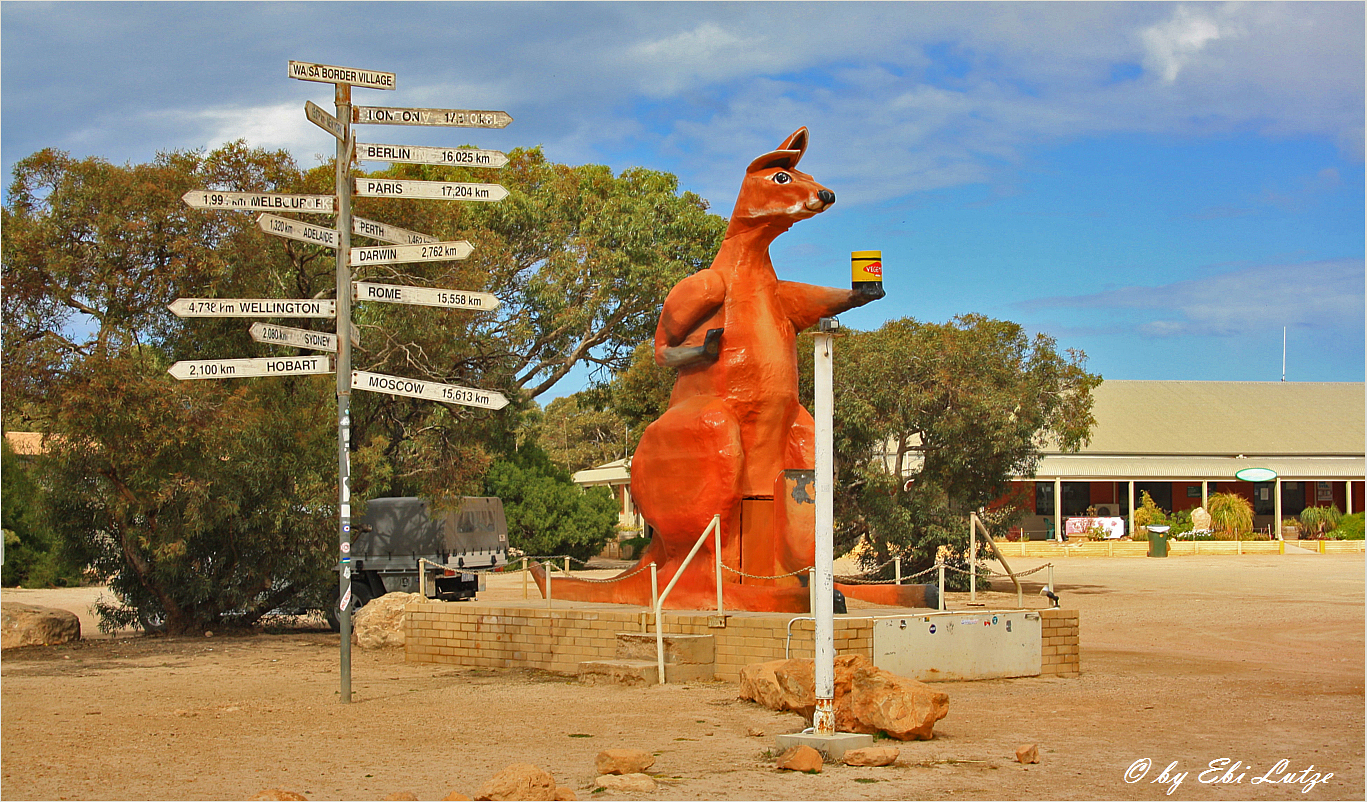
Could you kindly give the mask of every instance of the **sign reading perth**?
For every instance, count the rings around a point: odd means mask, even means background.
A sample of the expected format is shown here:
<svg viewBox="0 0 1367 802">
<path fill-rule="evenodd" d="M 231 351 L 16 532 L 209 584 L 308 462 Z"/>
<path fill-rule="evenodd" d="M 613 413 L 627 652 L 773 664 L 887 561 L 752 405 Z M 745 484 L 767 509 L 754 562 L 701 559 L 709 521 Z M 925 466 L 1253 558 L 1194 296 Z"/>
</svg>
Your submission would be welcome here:
<svg viewBox="0 0 1367 802">
<path fill-rule="evenodd" d="M 499 301 L 493 294 L 479 292 L 369 283 L 370 282 L 354 282 L 355 300 L 360 301 L 378 301 L 392 303 L 466 309 L 491 310 L 498 308 Z"/>
<path fill-rule="evenodd" d="M 352 375 L 352 388 L 403 396 L 495 410 L 501 409 L 509 403 L 507 398 L 500 393 L 432 382 L 415 380 L 362 371 L 354 371 Z"/>
<path fill-rule="evenodd" d="M 366 70 L 290 60 L 288 64 L 288 74 L 290 78 L 308 81 L 348 85 L 385 90 L 394 90 L 396 86 L 396 77 L 394 73 Z"/>
<path fill-rule="evenodd" d="M 315 356 L 194 360 L 176 362 L 168 368 L 168 373 L 179 380 L 238 378 L 292 375 L 310 375 L 331 373 L 335 371 L 331 356 Z"/>
<path fill-rule="evenodd" d="M 358 217 L 352 216 L 352 233 L 387 242 L 403 245 L 434 243 L 438 241 L 436 237 Z"/>
<path fill-rule="evenodd" d="M 179 317 L 273 317 L 332 318 L 336 316 L 336 300 L 304 299 L 224 299 L 202 298 L 179 298 L 168 305 L 168 309 Z"/>
</svg>

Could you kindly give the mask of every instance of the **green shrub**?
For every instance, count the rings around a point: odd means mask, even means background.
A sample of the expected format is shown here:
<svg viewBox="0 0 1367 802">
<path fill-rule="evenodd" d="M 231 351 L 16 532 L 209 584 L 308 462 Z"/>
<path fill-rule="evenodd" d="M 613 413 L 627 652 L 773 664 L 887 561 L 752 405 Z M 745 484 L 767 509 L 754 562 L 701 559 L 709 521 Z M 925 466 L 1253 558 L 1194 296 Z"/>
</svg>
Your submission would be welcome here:
<svg viewBox="0 0 1367 802">
<path fill-rule="evenodd" d="M 1332 532 L 1331 537 L 1338 540 L 1364 540 L 1364 519 L 1365 513 L 1360 512 L 1344 516 L 1339 520 L 1338 525 Z"/>
<path fill-rule="evenodd" d="M 1300 514 L 1300 519 L 1302 523 L 1302 535 L 1314 539 L 1321 539 L 1336 528 L 1342 518 L 1342 514 L 1335 505 L 1307 507 Z"/>
<path fill-rule="evenodd" d="M 1231 539 L 1243 539 L 1252 533 L 1253 519 L 1253 508 L 1251 502 L 1243 496 L 1233 493 L 1217 493 L 1210 496 L 1208 502 L 1214 531 L 1227 535 Z"/>
</svg>

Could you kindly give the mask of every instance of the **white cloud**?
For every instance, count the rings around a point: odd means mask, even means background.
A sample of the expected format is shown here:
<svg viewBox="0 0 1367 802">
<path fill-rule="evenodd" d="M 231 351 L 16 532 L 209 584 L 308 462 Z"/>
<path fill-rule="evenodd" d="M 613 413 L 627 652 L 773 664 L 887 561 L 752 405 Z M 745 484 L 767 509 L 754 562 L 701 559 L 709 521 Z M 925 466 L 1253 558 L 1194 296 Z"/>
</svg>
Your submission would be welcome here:
<svg viewBox="0 0 1367 802">
<path fill-rule="evenodd" d="M 1145 28 L 1140 33 L 1140 37 L 1146 48 L 1145 65 L 1160 73 L 1165 82 L 1172 83 L 1184 67 L 1202 51 L 1208 43 L 1222 36 L 1221 24 L 1187 5 L 1175 7 L 1172 17 L 1165 21 Z"/>
</svg>

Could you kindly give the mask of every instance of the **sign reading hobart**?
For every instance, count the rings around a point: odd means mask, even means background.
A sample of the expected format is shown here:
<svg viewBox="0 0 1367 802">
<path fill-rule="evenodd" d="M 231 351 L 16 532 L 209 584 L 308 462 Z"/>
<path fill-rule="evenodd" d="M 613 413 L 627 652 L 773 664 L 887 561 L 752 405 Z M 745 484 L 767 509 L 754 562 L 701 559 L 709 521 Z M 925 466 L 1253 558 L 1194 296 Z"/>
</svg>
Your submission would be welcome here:
<svg viewBox="0 0 1367 802">
<path fill-rule="evenodd" d="M 167 373 L 180 380 L 261 377 L 283 375 L 310 375 L 331 373 L 335 370 L 331 356 L 312 356 L 195 360 L 179 361 L 170 366 Z"/>
<path fill-rule="evenodd" d="M 350 85 L 383 90 L 394 90 L 396 83 L 396 75 L 392 73 L 297 61 L 290 60 L 288 64 L 288 75 L 292 78 L 309 81 Z"/>
</svg>

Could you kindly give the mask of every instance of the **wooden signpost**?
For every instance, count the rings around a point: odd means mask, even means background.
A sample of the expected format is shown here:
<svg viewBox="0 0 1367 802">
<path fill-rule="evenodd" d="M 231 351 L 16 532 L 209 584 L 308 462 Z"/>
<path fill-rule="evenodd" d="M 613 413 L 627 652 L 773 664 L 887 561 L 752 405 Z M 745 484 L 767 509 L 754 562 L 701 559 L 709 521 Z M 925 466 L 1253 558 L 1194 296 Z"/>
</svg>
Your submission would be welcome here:
<svg viewBox="0 0 1367 802">
<path fill-rule="evenodd" d="M 381 265 L 466 259 L 474 248 L 466 241 L 441 242 L 428 235 L 352 216 L 351 196 L 495 202 L 509 195 L 505 188 L 495 184 L 352 178 L 352 154 L 363 160 L 494 168 L 508 164 L 507 154 L 490 150 L 356 143 L 352 123 L 497 128 L 507 126 L 513 119 L 503 111 L 352 106 L 351 88 L 395 90 L 394 73 L 289 60 L 286 74 L 293 79 L 334 84 L 335 114 L 308 100 L 304 116 L 336 139 L 335 196 L 193 190 L 182 197 L 187 206 L 199 209 L 334 214 L 337 222 L 331 229 L 268 213 L 258 216 L 258 226 L 268 234 L 336 250 L 335 300 L 302 299 L 298 300 L 180 298 L 168 306 L 179 317 L 295 317 L 336 318 L 336 332 L 351 332 L 351 337 L 255 322 L 250 331 L 254 341 L 336 354 L 240 359 L 179 361 L 168 370 L 176 379 L 190 380 L 336 373 L 339 485 L 339 590 L 341 702 L 351 702 L 351 614 L 350 403 L 352 388 L 494 410 L 507 406 L 509 400 L 498 392 L 352 370 L 352 346 L 357 340 L 351 320 L 352 301 L 375 301 L 483 311 L 498 308 L 498 298 L 483 292 L 353 282 L 352 265 Z M 391 244 L 351 248 L 352 233 Z"/>
</svg>

